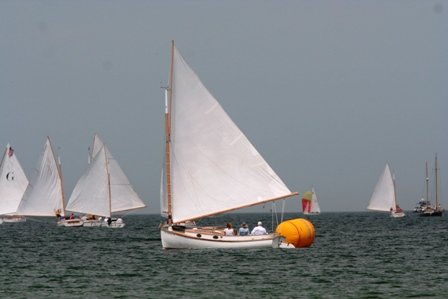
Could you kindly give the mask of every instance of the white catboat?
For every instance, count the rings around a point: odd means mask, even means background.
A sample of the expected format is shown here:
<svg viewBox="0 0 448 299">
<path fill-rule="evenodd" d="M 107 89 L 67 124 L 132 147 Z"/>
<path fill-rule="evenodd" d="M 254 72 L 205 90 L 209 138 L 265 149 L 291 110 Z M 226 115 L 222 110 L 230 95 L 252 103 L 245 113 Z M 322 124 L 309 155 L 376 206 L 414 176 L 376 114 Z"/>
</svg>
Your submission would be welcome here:
<svg viewBox="0 0 448 299">
<path fill-rule="evenodd" d="M 46 216 L 58 216 L 58 225 L 65 225 L 64 210 L 64 199 L 63 182 L 61 166 L 59 159 L 55 154 L 48 136 L 40 157 L 32 179 L 25 192 L 21 201 L 17 212 L 21 215 L 32 216 L 37 216 L 41 217 Z M 83 223 L 78 220 L 77 226 L 81 226 Z M 74 220 L 73 222 L 72 220 L 69 226 L 75 226 Z"/>
<path fill-rule="evenodd" d="M 161 202 L 161 213 L 167 220 L 161 226 L 161 239 L 163 248 L 248 248 L 271 247 L 275 234 L 255 236 L 224 236 L 222 228 L 195 226 L 194 220 L 286 198 L 297 194 L 297 192 L 291 192 L 236 125 L 202 83 L 180 54 L 172 41 L 170 83 L 165 93 L 166 106 L 165 111 L 166 143 L 164 169 L 162 173 Z"/>
<path fill-rule="evenodd" d="M 321 212 L 314 187 L 309 191 L 305 192 L 302 199 L 302 210 L 303 214 L 308 215 L 317 215 Z"/>
<path fill-rule="evenodd" d="M 88 215 L 83 217 L 84 227 L 101 226 L 115 228 L 121 228 L 126 225 L 121 218 L 112 218 L 112 214 L 115 213 L 144 208 L 146 206 L 133 189 L 128 179 L 117 162 L 108 149 L 96 134 L 94 138 L 94 145 L 92 149 L 92 157 L 87 170 L 78 181 L 73 191 L 67 204 L 67 210 Z"/>
<path fill-rule="evenodd" d="M 396 218 L 404 217 L 405 213 L 399 206 L 396 199 L 396 192 L 395 181 L 388 164 L 387 163 L 377 183 L 367 208 L 368 210 L 383 211 L 390 212 L 390 216 Z"/>
<path fill-rule="evenodd" d="M 28 180 L 16 156 L 14 149 L 8 144 L 6 147 L 0 166 L 0 223 L 6 222 L 11 223 L 20 222 L 24 222 L 27 218 L 16 214 L 19 205 L 23 195 L 28 185 Z"/>
</svg>

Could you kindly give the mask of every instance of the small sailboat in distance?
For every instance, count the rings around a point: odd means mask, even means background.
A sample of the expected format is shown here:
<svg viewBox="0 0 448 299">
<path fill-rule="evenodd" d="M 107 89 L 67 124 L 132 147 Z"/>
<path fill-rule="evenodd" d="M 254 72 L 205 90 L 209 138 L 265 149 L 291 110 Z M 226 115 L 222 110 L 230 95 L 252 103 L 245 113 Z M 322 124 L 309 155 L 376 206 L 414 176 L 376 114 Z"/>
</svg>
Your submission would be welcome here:
<svg viewBox="0 0 448 299">
<path fill-rule="evenodd" d="M 314 187 L 311 187 L 313 188 L 309 191 L 308 191 L 303 194 L 302 203 L 302 210 L 303 214 L 308 215 L 317 215 L 321 212 Z"/>
<path fill-rule="evenodd" d="M 435 175 L 434 179 L 435 183 L 435 205 L 432 205 L 429 200 L 428 191 L 428 180 L 429 182 L 427 166 L 426 164 L 426 195 L 427 193 L 426 201 L 422 202 L 420 202 L 420 206 L 417 209 L 418 215 L 421 216 L 427 217 L 436 216 L 442 216 L 444 210 L 441 205 L 439 201 L 438 175 L 438 173 L 439 167 L 438 169 L 437 152 L 435 155 L 435 169 L 434 167 Z"/>
<path fill-rule="evenodd" d="M 371 210 L 380 211 L 390 212 L 390 216 L 396 218 L 404 217 L 405 213 L 399 206 L 396 199 L 396 190 L 395 181 L 394 177 L 391 172 L 388 164 L 387 163 L 376 185 L 368 206 L 367 209 Z"/>
<path fill-rule="evenodd" d="M 112 215 L 116 213 L 139 209 L 147 207 L 134 190 L 127 177 L 109 150 L 96 134 L 92 154 L 93 159 L 85 172 L 78 181 L 73 191 L 67 204 L 67 210 L 94 216 L 96 219 L 83 219 L 85 226 L 99 226 L 115 228 L 121 228 L 126 225 L 121 218 L 113 219 Z M 105 217 L 107 222 L 103 221 L 98 217 Z"/>
<path fill-rule="evenodd" d="M 18 214 L 29 216 L 58 216 L 58 225 L 71 226 L 80 226 L 83 224 L 79 221 L 71 221 L 67 222 L 64 218 L 64 196 L 62 172 L 60 160 L 55 154 L 49 137 L 47 137 L 45 144 L 39 159 L 33 176 L 24 194 L 18 209 Z"/>
</svg>

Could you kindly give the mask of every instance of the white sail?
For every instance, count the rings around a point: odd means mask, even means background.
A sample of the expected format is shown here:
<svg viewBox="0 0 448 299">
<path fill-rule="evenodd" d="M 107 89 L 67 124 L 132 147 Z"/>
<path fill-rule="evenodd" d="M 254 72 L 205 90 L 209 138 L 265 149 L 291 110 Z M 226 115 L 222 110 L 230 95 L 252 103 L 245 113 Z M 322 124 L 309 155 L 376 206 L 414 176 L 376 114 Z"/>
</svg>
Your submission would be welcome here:
<svg viewBox="0 0 448 299">
<path fill-rule="evenodd" d="M 390 211 L 391 209 L 395 209 L 396 204 L 395 197 L 395 191 L 394 187 L 393 178 L 388 164 L 387 163 L 377 183 L 368 205 L 367 209 L 371 210 L 384 211 Z"/>
<path fill-rule="evenodd" d="M 98 153 L 100 151 L 104 144 L 103 142 L 98 135 L 99 134 L 95 134 L 94 137 L 91 152 L 91 157 L 94 158 Z"/>
<path fill-rule="evenodd" d="M 111 213 L 118 212 L 143 208 L 147 207 L 134 190 L 127 177 L 119 165 L 116 159 L 112 155 L 106 146 L 104 146 L 106 153 L 108 163 L 108 168 L 110 176 L 111 196 Z"/>
<path fill-rule="evenodd" d="M 204 86 L 198 77 L 181 56 L 178 50 L 174 47 L 171 115 L 172 120 L 171 135 L 172 216 L 175 222 L 202 217 L 257 204 L 277 198 L 291 196 L 291 192 L 226 113 L 217 101 Z"/>
<path fill-rule="evenodd" d="M 8 144 L 4 153 L 0 166 L 0 215 L 7 214 L 11 214 L 16 212 L 25 191 L 28 185 L 28 180 L 16 156 L 13 148 Z"/>
<path fill-rule="evenodd" d="M 32 216 L 54 216 L 57 210 L 62 211 L 64 210 L 62 182 L 59 165 L 53 151 L 49 137 L 48 136 L 45 145 L 30 183 L 24 194 L 18 210 L 18 214 Z"/>
<path fill-rule="evenodd" d="M 85 174 L 79 180 L 74 189 L 67 205 L 67 210 L 77 212 L 102 216 L 110 217 L 112 213 L 142 208 L 146 206 L 133 189 L 128 179 L 106 146 L 104 144 L 95 155 Z"/>
<path fill-rule="evenodd" d="M 106 154 L 104 146 L 91 162 L 87 170 L 78 181 L 68 201 L 66 209 L 70 211 L 107 217 L 111 217 L 109 180 L 108 175 Z"/>
<path fill-rule="evenodd" d="M 312 199 L 311 208 L 310 212 L 313 214 L 319 214 L 321 212 L 314 187 L 312 189 Z"/>
</svg>

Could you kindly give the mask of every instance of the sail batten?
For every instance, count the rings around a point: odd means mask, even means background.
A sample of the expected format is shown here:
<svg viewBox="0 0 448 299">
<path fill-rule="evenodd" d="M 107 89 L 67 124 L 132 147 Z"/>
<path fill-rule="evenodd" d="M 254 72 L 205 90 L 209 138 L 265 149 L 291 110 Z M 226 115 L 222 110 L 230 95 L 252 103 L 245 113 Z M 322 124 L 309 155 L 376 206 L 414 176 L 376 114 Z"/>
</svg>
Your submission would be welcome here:
<svg viewBox="0 0 448 299">
<path fill-rule="evenodd" d="M 173 222 L 180 222 L 184 220 L 200 218 L 255 205 L 271 201 L 270 199 L 288 196 L 292 193 L 227 114 L 219 103 L 203 84 L 197 75 L 190 67 L 180 54 L 177 48 L 173 47 L 171 95 L 170 106 L 170 123 L 167 143 L 170 150 L 170 163 L 165 184 L 170 188 L 164 187 L 165 191 L 171 192 L 171 204 L 162 203 L 163 209 L 168 208 L 172 215 Z"/>
</svg>

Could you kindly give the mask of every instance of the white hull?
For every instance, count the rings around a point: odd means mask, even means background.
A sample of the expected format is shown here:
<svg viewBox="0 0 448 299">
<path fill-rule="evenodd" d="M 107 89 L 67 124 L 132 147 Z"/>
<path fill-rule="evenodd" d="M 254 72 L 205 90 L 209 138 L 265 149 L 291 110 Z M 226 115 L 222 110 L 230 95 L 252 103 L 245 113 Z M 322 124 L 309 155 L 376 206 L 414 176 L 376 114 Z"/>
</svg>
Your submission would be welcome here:
<svg viewBox="0 0 448 299">
<path fill-rule="evenodd" d="M 276 234 L 240 236 L 224 236 L 221 231 L 212 231 L 208 230 L 206 231 L 200 228 L 187 229 L 183 231 L 174 231 L 171 226 L 164 225 L 161 229 L 161 238 L 163 249 L 193 249 L 216 248 L 230 249 L 235 248 L 267 248 L 272 247 L 272 241 Z"/>
<path fill-rule="evenodd" d="M 302 214 L 307 215 L 318 215 L 321 213 L 319 212 L 305 212 Z"/>
<path fill-rule="evenodd" d="M 106 218 L 101 217 L 97 219 L 88 219 L 84 217 L 82 217 L 84 223 L 83 226 L 86 227 L 99 227 L 118 228 L 122 228 L 126 225 L 125 224 L 121 218 L 113 218 L 110 224 L 109 225 Z"/>
<path fill-rule="evenodd" d="M 400 218 L 405 217 L 405 213 L 403 212 L 391 212 L 390 216 L 393 218 Z"/>
<path fill-rule="evenodd" d="M 0 217 L 1 221 L 0 223 L 4 222 L 7 223 L 13 223 L 26 222 L 26 218 L 23 216 L 5 216 L 1 218 Z"/>
<path fill-rule="evenodd" d="M 101 227 L 102 225 L 102 221 L 100 220 L 84 220 L 84 225 L 82 226 L 87 227 Z"/>
<path fill-rule="evenodd" d="M 62 220 L 57 222 L 58 227 L 59 226 L 70 227 L 79 227 L 83 226 L 83 221 L 80 219 L 65 219 L 67 220 Z"/>
</svg>

